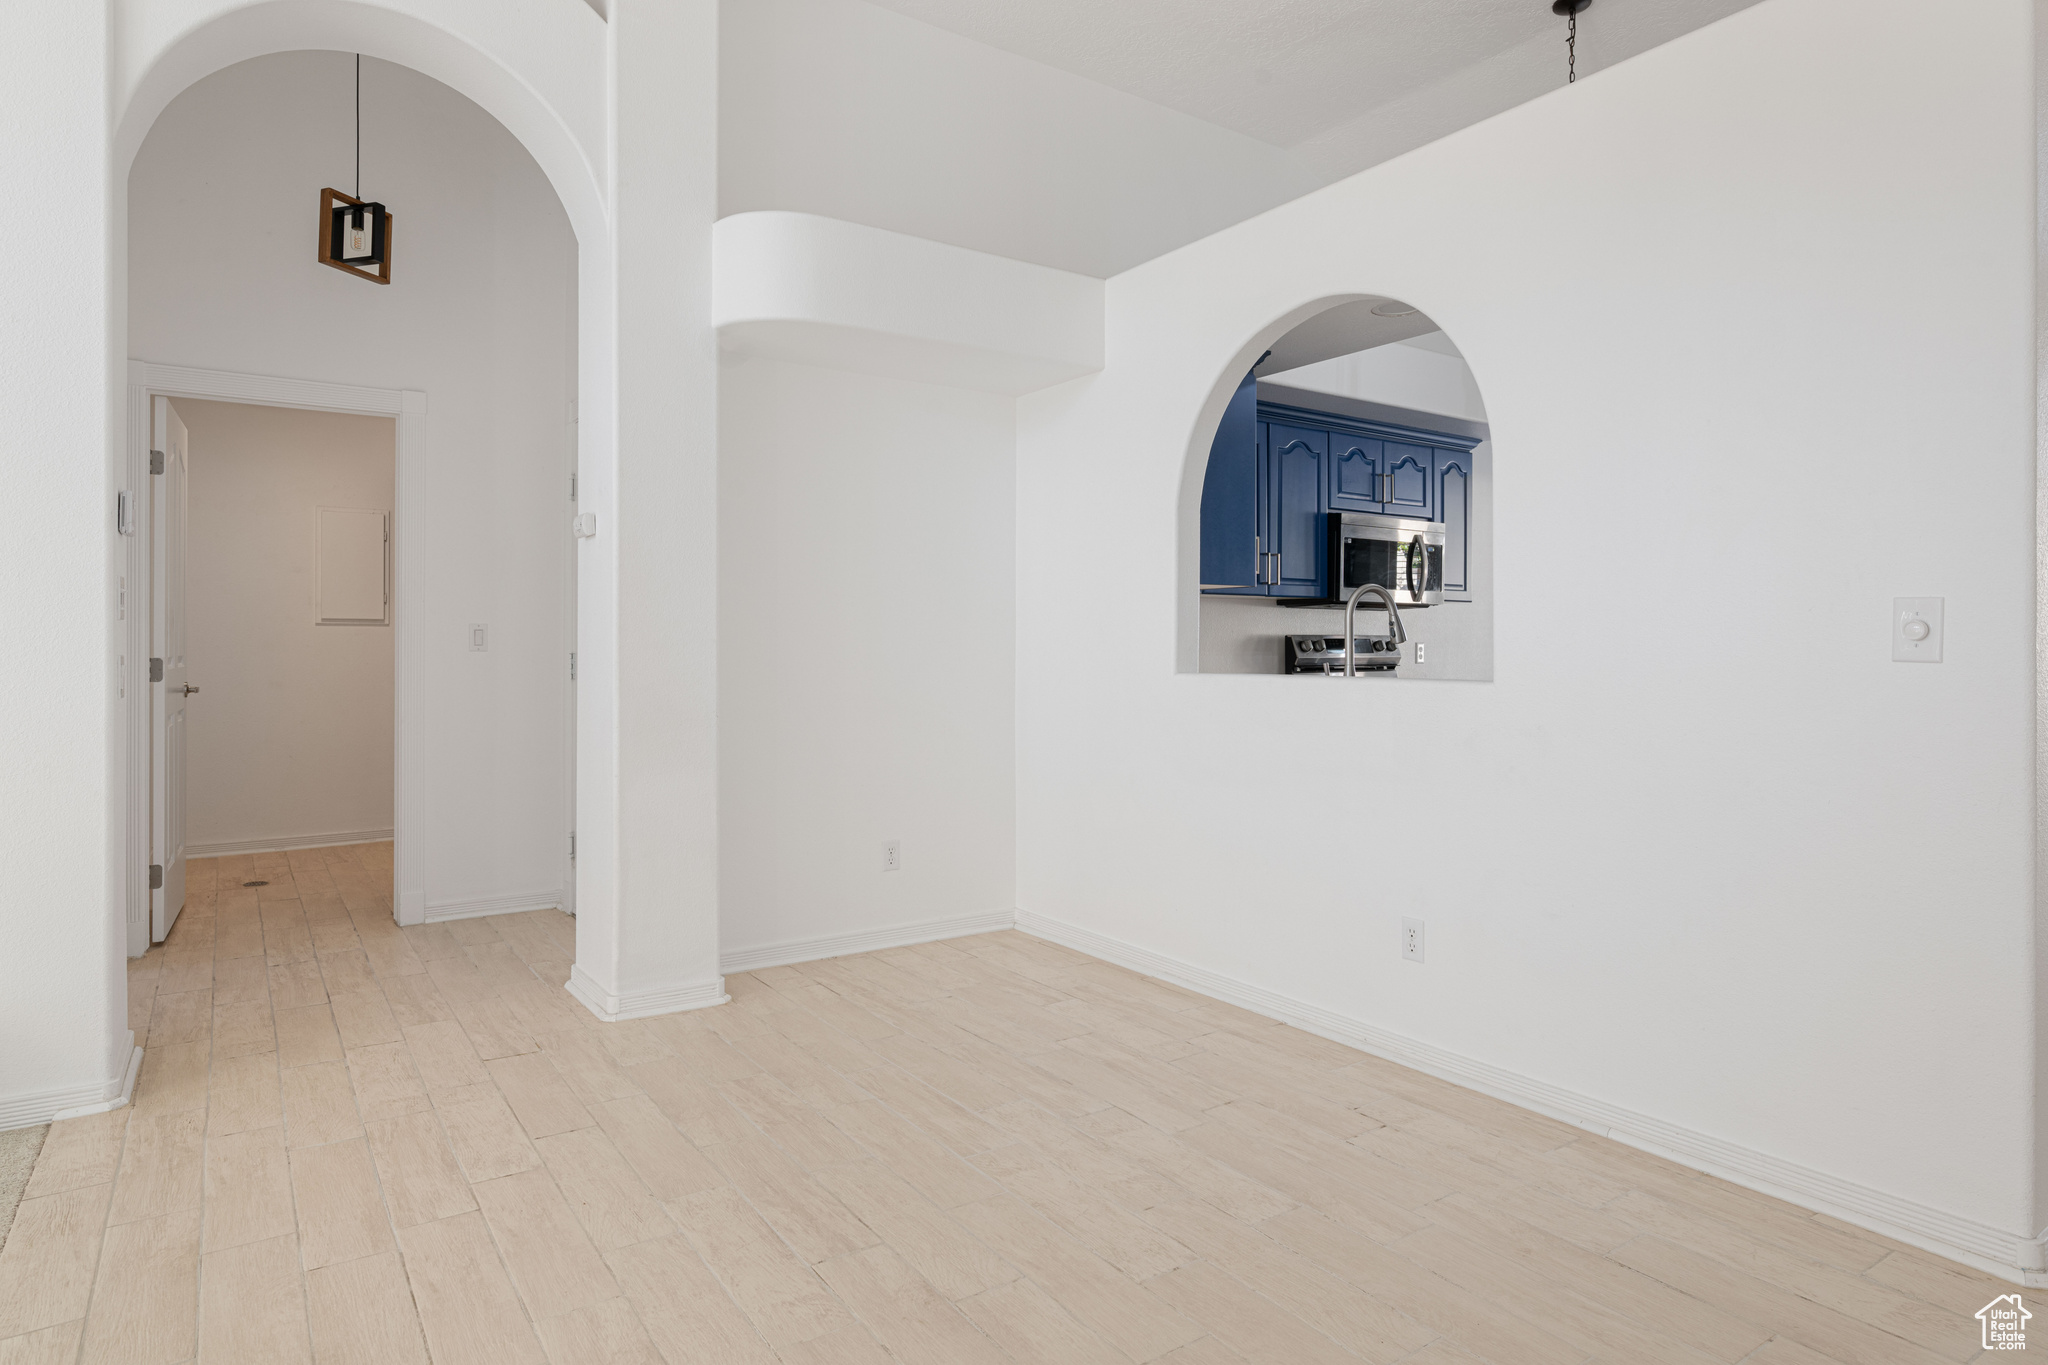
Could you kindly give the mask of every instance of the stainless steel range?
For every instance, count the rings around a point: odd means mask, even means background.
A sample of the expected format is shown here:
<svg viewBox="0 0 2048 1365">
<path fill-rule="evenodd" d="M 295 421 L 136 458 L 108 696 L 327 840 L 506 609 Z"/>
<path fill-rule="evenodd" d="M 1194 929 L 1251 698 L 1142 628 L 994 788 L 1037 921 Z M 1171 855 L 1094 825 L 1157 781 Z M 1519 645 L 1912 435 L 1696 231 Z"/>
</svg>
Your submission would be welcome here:
<svg viewBox="0 0 2048 1365">
<path fill-rule="evenodd" d="M 1321 674 L 1338 677 L 1344 674 L 1345 652 L 1343 636 L 1292 635 L 1283 637 L 1283 672 L 1289 674 Z M 1389 636 L 1357 635 L 1356 640 L 1356 667 L 1358 672 L 1392 672 L 1403 661 L 1399 644 Z"/>
</svg>

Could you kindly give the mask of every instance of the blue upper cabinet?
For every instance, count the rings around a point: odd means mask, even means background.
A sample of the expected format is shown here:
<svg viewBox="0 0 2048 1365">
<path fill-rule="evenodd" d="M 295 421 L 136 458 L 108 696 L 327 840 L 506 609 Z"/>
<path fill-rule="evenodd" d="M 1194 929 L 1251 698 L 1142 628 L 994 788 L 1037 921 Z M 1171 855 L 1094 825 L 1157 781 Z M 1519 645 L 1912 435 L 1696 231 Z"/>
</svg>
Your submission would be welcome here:
<svg viewBox="0 0 2048 1365">
<path fill-rule="evenodd" d="M 1264 595 L 1263 492 L 1255 379 L 1249 371 L 1229 402 L 1214 441 L 1205 478 L 1201 509 L 1201 581 L 1204 587 Z"/>
<path fill-rule="evenodd" d="M 1212 447 L 1202 494 L 1201 588 L 1208 594 L 1309 598 L 1328 597 L 1328 514 L 1333 511 L 1384 513 L 1446 523 L 1446 600 L 1470 600 L 1471 443 L 1464 438 L 1289 406 L 1257 402 L 1255 380 L 1248 374 L 1230 401 Z"/>
<path fill-rule="evenodd" d="M 1325 595 L 1328 542 L 1325 518 L 1324 483 L 1331 440 L 1328 430 L 1277 422 L 1267 426 L 1268 503 L 1270 511 L 1267 547 L 1271 555 L 1267 572 L 1268 596 L 1317 597 Z"/>
<path fill-rule="evenodd" d="M 1384 444 L 1380 439 L 1339 430 L 1331 433 L 1329 492 L 1328 503 L 1332 510 L 1378 513 L 1383 510 L 1385 492 L 1382 479 L 1384 472 Z"/>
<path fill-rule="evenodd" d="M 1446 527 L 1443 579 L 1445 601 L 1472 601 L 1471 570 L 1472 546 L 1471 528 L 1472 478 L 1473 461 L 1470 450 L 1438 447 L 1434 451 L 1437 475 L 1436 487 L 1439 518 Z"/>
<path fill-rule="evenodd" d="M 1383 509 L 1389 515 L 1407 516 L 1429 521 L 1435 521 L 1436 496 L 1435 450 L 1431 445 L 1392 440 L 1382 442 L 1384 452 L 1387 496 Z"/>
</svg>

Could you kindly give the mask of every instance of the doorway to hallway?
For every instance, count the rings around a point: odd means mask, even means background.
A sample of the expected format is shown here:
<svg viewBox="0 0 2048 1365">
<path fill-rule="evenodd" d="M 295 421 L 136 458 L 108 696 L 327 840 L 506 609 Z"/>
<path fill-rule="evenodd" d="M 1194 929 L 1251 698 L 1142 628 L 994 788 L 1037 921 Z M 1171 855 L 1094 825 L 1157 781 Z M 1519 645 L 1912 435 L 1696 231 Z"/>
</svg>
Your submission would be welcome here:
<svg viewBox="0 0 2048 1365">
<path fill-rule="evenodd" d="M 152 941 L 163 941 L 186 899 L 185 858 L 391 841 L 395 825 L 395 711 L 392 525 L 396 488 L 396 423 L 392 417 L 157 396 L 151 406 L 164 472 L 153 476 L 154 659 L 162 659 L 162 680 L 154 690 L 152 853 Z"/>
</svg>

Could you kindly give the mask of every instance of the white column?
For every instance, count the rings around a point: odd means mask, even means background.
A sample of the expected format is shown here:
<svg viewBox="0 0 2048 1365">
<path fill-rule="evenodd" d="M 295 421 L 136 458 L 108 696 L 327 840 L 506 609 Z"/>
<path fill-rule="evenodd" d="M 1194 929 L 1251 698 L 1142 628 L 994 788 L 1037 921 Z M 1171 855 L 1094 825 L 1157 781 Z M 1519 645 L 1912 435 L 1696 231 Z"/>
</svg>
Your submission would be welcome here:
<svg viewBox="0 0 2048 1365">
<path fill-rule="evenodd" d="M 9 639 L 0 656 L 0 888 L 0 1128 L 118 1097 L 131 1054 L 126 1022 L 123 780 L 115 660 L 123 648 L 115 612 L 114 464 L 123 398 L 113 333 L 121 314 L 110 282 L 121 238 L 110 232 L 105 4 L 10 5 L 6 13 L 14 68 L 0 89 L 0 177 L 26 208 L 16 224 L 15 262 L 0 290 L 0 411 L 6 421 L 0 451 L 14 512 L 0 544 L 0 615 Z"/>
<path fill-rule="evenodd" d="M 608 727 L 612 757 L 579 767 L 579 779 L 605 783 L 604 791 L 579 790 L 579 811 L 608 801 L 614 814 L 606 847 L 579 845 L 579 930 L 572 991 L 603 1018 L 624 1018 L 720 1003 L 725 997 L 718 967 L 717 771 L 717 348 L 710 320 L 710 235 L 717 208 L 717 6 L 714 0 L 617 0 L 609 12 L 612 53 L 612 284 L 616 310 L 612 417 L 617 444 L 616 486 L 596 490 L 597 536 L 581 550 L 584 575 L 616 575 L 616 618 L 579 624 L 608 637 L 615 676 L 588 682 L 604 690 L 584 731 Z"/>
</svg>

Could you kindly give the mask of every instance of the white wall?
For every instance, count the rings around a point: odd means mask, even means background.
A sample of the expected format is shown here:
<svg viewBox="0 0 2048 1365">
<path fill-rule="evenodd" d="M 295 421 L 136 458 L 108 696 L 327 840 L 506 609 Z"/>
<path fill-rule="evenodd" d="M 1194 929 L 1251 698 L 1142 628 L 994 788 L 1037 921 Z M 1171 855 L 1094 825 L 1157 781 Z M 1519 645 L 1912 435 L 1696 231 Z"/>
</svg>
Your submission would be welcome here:
<svg viewBox="0 0 2048 1365">
<path fill-rule="evenodd" d="M 354 837 L 387 837 L 394 820 L 394 633 L 390 625 L 319 625 L 315 619 L 317 508 L 393 511 L 395 501 L 396 424 L 391 418 L 181 399 L 173 405 L 189 429 L 187 651 L 190 678 L 203 690 L 187 704 L 188 851 L 204 857 L 210 846 L 261 842 L 279 845 Z"/>
<path fill-rule="evenodd" d="M 1015 399 L 727 353 L 720 398 L 721 940 L 726 961 L 761 959 L 763 947 L 1011 910 L 1014 904 L 1014 637 Z M 902 869 L 882 872 L 882 844 L 901 841 Z M 789 952 L 784 961 L 820 956 L 815 948 Z"/>
<path fill-rule="evenodd" d="M 393 284 L 377 287 L 315 262 L 316 197 L 321 187 L 353 188 L 352 56 L 336 52 L 277 54 L 233 66 L 193 86 L 171 103 L 145 140 L 130 177 L 130 340 L 136 358 L 165 363 L 427 392 L 426 524 L 418 538 L 426 610 L 424 899 L 430 913 L 508 897 L 558 898 L 567 879 L 570 590 L 568 475 L 572 465 L 576 245 L 559 202 L 531 158 L 500 124 L 454 91 L 406 68 L 364 59 L 363 190 L 394 213 Z M 468 625 L 489 625 L 489 652 L 468 650 Z M 208 249 L 195 253 L 175 228 L 197 222 Z"/>
<path fill-rule="evenodd" d="M 1907 0 L 1770 0 L 1712 27 L 1109 281 L 1109 368 L 1019 402 L 1019 907 L 1026 914 L 1275 993 L 1494 1084 L 1848 1216 L 2012 1267 L 2038 1220 L 2032 1204 L 2033 561 L 2031 5 L 2003 0 L 1951 9 L 1935 27 Z M 1481 377 L 1497 445 L 1497 679 L 1491 686 L 1404 688 L 1399 710 L 1373 705 L 1386 691 L 1183 674 L 1200 462 L 1228 385 L 1304 304 L 1364 292 L 1408 299 L 1445 327 Z M 1947 662 L 1917 667 L 1888 661 L 1891 600 L 1913 593 L 1947 598 Z M 1369 782 L 1303 781 L 1304 755 L 1318 772 L 1400 774 L 1400 801 Z M 1400 960 L 1401 916 L 1428 920 L 1428 962 Z M 1606 566 L 1598 594 L 1572 593 L 1594 531 Z"/>
</svg>

